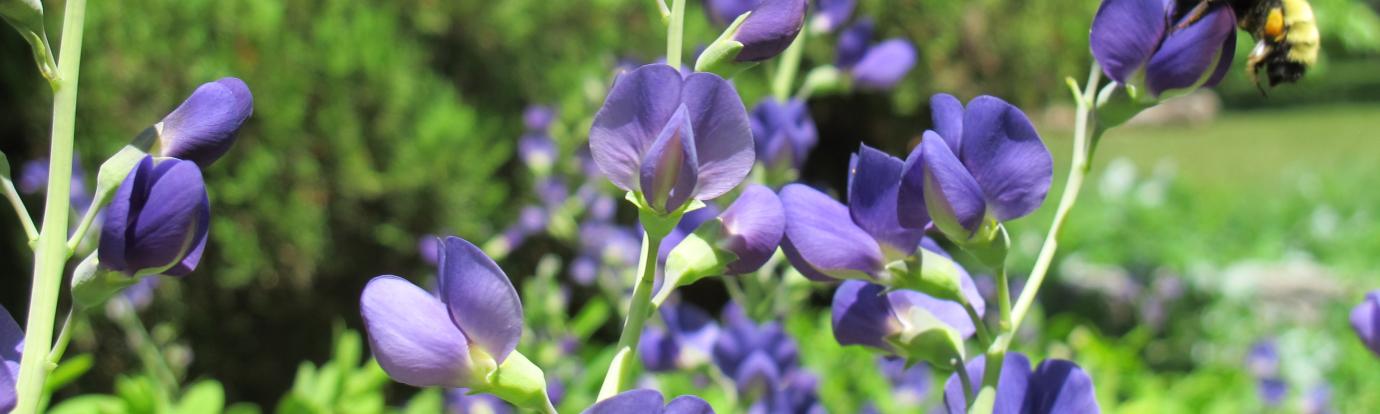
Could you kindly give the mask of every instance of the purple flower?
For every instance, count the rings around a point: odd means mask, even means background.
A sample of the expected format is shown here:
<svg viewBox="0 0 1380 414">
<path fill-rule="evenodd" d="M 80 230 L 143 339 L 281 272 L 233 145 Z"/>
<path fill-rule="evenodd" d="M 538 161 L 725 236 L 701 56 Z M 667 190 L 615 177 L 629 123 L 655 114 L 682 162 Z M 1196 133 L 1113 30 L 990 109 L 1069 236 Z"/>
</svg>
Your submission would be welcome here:
<svg viewBox="0 0 1380 414">
<path fill-rule="evenodd" d="M 763 0 L 754 7 L 733 36 L 733 40 L 742 43 L 743 47 L 736 57 L 738 62 L 761 61 L 775 57 L 788 48 L 803 27 L 808 4 L 807 0 Z"/>
<path fill-rule="evenodd" d="M 23 345 L 24 333 L 20 327 L 4 307 L 0 306 L 0 413 L 8 412 L 14 408 L 17 402 L 17 392 L 16 388 Z"/>
<path fill-rule="evenodd" d="M 253 98 L 246 84 L 238 78 L 228 77 L 200 85 L 189 98 L 155 125 L 159 135 L 159 140 L 163 156 L 193 161 L 204 169 L 227 152 L 233 143 L 235 134 L 247 118 L 252 114 Z"/>
<path fill-rule="evenodd" d="M 417 247 L 418 251 L 424 262 L 429 264 L 435 266 L 439 263 L 439 259 L 441 244 L 440 240 L 436 235 L 428 234 L 419 238 Z"/>
<path fill-rule="evenodd" d="M 1228 3 L 1212 2 L 1196 22 L 1183 27 L 1194 12 L 1190 9 L 1177 10 L 1177 2 L 1161 0 L 1103 0 L 1092 23 L 1090 42 L 1093 55 L 1108 77 L 1122 84 L 1143 82 L 1152 97 L 1159 97 L 1164 91 L 1215 86 L 1224 76 L 1230 66 L 1235 50 L 1235 30 L 1236 16 Z"/>
<path fill-rule="evenodd" d="M 851 16 L 856 6 L 857 0 L 816 0 L 816 13 L 811 23 L 814 30 L 821 32 L 830 32 L 842 26 Z"/>
<path fill-rule="evenodd" d="M 533 170 L 543 173 L 549 171 L 555 163 L 559 156 L 559 151 L 554 141 L 544 132 L 528 132 L 521 137 L 518 144 L 518 154 L 524 164 Z"/>
<path fill-rule="evenodd" d="M 1279 375 L 1279 369 L 1280 359 L 1277 346 L 1273 340 L 1266 340 L 1258 341 L 1251 346 L 1246 358 L 1246 365 L 1249 372 L 1254 376 L 1258 378 L 1262 378 L 1275 377 Z"/>
<path fill-rule="evenodd" d="M 754 157 L 746 110 L 733 86 L 715 74 L 695 73 L 685 76 L 669 66 L 653 64 L 641 67 L 620 77 L 596 115 L 590 133 L 590 147 L 595 162 L 614 184 L 623 189 L 641 194 L 647 206 L 660 213 L 676 211 L 692 199 L 709 200 L 728 192 L 745 178 L 751 168 Z"/>
<path fill-rule="evenodd" d="M 688 304 L 667 304 L 660 308 L 661 318 L 665 324 L 665 329 L 653 326 L 647 327 L 639 344 L 638 354 L 647 370 L 654 372 L 660 372 L 691 368 L 708 361 L 720 329 L 712 317 L 701 309 Z"/>
<path fill-rule="evenodd" d="M 704 8 L 709 19 L 715 24 L 719 26 L 726 26 L 733 22 L 739 16 L 747 12 L 763 1 L 761 0 L 704 0 Z"/>
<path fill-rule="evenodd" d="M 1367 294 L 1364 301 L 1352 310 L 1350 317 L 1350 323 L 1365 346 L 1378 356 L 1380 356 L 1380 290 L 1375 290 Z"/>
<path fill-rule="evenodd" d="M 1331 414 L 1336 412 L 1332 406 L 1332 395 L 1330 387 L 1325 384 L 1319 384 L 1311 389 L 1306 397 L 1303 414 Z"/>
<path fill-rule="evenodd" d="M 814 280 L 851 279 L 875 280 L 888 262 L 914 255 L 923 237 L 923 230 L 902 227 L 898 219 L 897 200 L 903 164 L 901 160 L 864 145 L 854 156 L 848 182 L 849 206 L 845 206 L 822 193 L 804 185 L 792 184 L 782 189 L 780 196 L 786 214 L 786 226 L 782 249 L 792 264 L 806 276 Z"/>
<path fill-rule="evenodd" d="M 785 219 L 783 208 L 779 198 L 775 193 L 765 186 L 754 184 L 746 188 L 735 202 L 717 218 L 722 227 L 720 246 L 725 250 L 733 253 L 738 259 L 726 265 L 725 274 L 732 275 L 749 273 L 756 271 L 766 263 L 778 248 L 784 235 Z"/>
<path fill-rule="evenodd" d="M 134 168 L 121 184 L 105 212 L 98 248 L 100 265 L 104 268 L 131 276 L 159 273 L 176 276 L 186 276 L 198 266 L 205 246 L 210 222 L 210 204 L 200 169 L 195 163 L 172 158 L 155 159 L 147 155 Z"/>
<path fill-rule="evenodd" d="M 375 277 L 366 285 L 361 296 L 361 311 L 371 348 L 381 367 L 396 381 L 418 387 L 437 386 L 455 388 L 469 386 L 472 382 L 483 381 L 480 369 L 499 365 L 513 352 L 522 333 L 523 311 L 517 292 L 503 271 L 475 245 L 456 237 L 447 237 L 442 243 L 438 273 L 438 292 L 436 296 L 398 276 L 387 275 Z"/>
<path fill-rule="evenodd" d="M 1033 125 L 1020 109 L 995 97 L 981 96 L 971 101 L 966 109 L 952 95 L 938 94 L 931 99 L 935 129 L 926 131 L 920 145 L 907 158 L 899 196 L 901 224 L 920 229 L 933 217 L 935 225 L 960 244 L 972 238 L 989 219 L 1001 222 L 1025 216 L 1039 207 L 1045 199 L 1052 180 L 1052 158 Z"/>
<path fill-rule="evenodd" d="M 874 45 L 869 43 L 873 32 L 873 23 L 865 18 L 847 29 L 840 35 L 837 54 L 836 66 L 851 75 L 856 85 L 865 89 L 884 90 L 894 87 L 914 66 L 917 60 L 916 51 L 911 42 L 901 38 L 894 38 L 883 41 Z"/>
<path fill-rule="evenodd" d="M 748 414 L 823 414 L 827 413 L 819 399 L 818 390 L 819 378 L 814 374 L 801 370 L 797 370 L 787 375 L 782 381 L 781 386 L 769 392 L 749 407 Z"/>
<path fill-rule="evenodd" d="M 818 140 L 818 132 L 804 101 L 797 99 L 791 99 L 783 103 L 774 99 L 765 99 L 752 110 L 751 127 L 755 143 L 755 152 L 758 160 L 769 168 L 789 168 L 800 169 Z"/>
<path fill-rule="evenodd" d="M 835 292 L 832 305 L 832 322 L 835 339 L 842 345 L 864 345 L 896 355 L 905 356 L 905 350 L 896 348 L 888 339 L 894 339 L 901 334 L 911 325 L 909 318 L 913 309 L 923 310 L 957 331 L 963 339 L 972 336 L 977 330 L 960 303 L 938 299 L 912 290 L 893 290 L 889 292 L 884 286 L 856 280 L 849 280 L 842 283 Z M 971 278 L 963 277 L 962 291 L 969 302 L 974 304 L 980 315 L 984 312 L 983 300 Z"/>
<path fill-rule="evenodd" d="M 21 168 L 21 174 L 19 182 L 19 190 L 27 195 L 45 191 L 48 183 L 48 177 L 49 159 L 44 159 L 26 161 Z M 79 215 L 83 214 L 93 201 L 93 196 L 86 188 L 83 170 L 78 162 L 73 162 L 71 178 L 69 188 L 69 201 L 73 211 Z"/>
<path fill-rule="evenodd" d="M 711 406 L 701 398 L 690 395 L 679 396 L 665 405 L 664 398 L 659 391 L 648 389 L 638 389 L 621 393 L 597 403 L 585 410 L 582 414 L 714 414 Z"/>
<path fill-rule="evenodd" d="M 779 323 L 771 322 L 759 325 L 747 318 L 736 304 L 730 303 L 724 311 L 725 324 L 718 337 L 713 349 L 713 361 L 725 375 L 733 379 L 743 393 L 763 393 L 776 389 L 783 379 L 799 368 L 799 350 L 795 340 L 786 334 Z"/>
<path fill-rule="evenodd" d="M 475 414 L 479 413 L 496 414 L 512 414 L 514 410 L 512 406 L 492 394 L 477 393 L 473 394 L 467 389 L 461 388 L 448 389 L 444 394 L 445 412 L 449 414 Z"/>
<path fill-rule="evenodd" d="M 919 405 L 926 397 L 929 391 L 931 376 L 930 370 L 923 363 L 906 368 L 907 362 L 901 358 L 888 357 L 879 359 L 880 370 L 892 385 L 892 396 L 910 406 Z"/>
<path fill-rule="evenodd" d="M 554 109 L 548 106 L 534 105 L 526 108 L 523 113 L 523 119 L 526 130 L 530 132 L 546 132 L 556 117 L 556 113 Z"/>
<path fill-rule="evenodd" d="M 1021 353 L 1008 352 L 1003 359 L 1003 364 L 996 391 L 993 414 L 1032 414 L 1077 413 L 1084 414 L 1099 413 L 1100 409 L 1095 398 L 1093 382 L 1088 374 L 1071 361 L 1055 359 L 1044 360 L 1032 373 L 1029 359 Z M 945 385 L 944 400 L 947 412 L 951 414 L 967 413 L 964 392 L 958 374 L 950 375 Z M 975 393 L 980 387 L 984 378 L 985 356 L 979 356 L 967 363 L 966 369 L 972 382 L 971 386 Z"/>
</svg>

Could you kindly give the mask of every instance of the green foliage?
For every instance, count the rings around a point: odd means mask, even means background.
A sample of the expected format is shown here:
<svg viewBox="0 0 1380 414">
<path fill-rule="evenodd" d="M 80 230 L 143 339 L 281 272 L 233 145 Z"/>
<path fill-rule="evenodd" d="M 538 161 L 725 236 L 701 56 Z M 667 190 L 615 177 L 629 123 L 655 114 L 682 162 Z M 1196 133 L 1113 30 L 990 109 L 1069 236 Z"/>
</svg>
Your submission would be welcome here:
<svg viewBox="0 0 1380 414">
<path fill-rule="evenodd" d="M 357 413 L 381 413 L 386 411 L 383 391 L 390 382 L 388 377 L 373 359 L 362 362 L 363 340 L 358 332 L 344 329 L 337 325 L 334 351 L 330 360 L 318 367 L 310 362 L 304 362 L 300 365 L 291 390 L 278 404 L 276 412 L 282 414 Z"/>
</svg>

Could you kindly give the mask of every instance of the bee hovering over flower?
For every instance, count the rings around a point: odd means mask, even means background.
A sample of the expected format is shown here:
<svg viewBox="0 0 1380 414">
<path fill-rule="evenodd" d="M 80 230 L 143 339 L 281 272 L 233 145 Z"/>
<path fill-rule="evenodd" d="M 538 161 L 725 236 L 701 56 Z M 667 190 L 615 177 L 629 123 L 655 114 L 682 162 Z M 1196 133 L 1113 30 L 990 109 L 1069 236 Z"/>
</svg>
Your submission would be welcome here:
<svg viewBox="0 0 1380 414">
<path fill-rule="evenodd" d="M 1252 81 L 1264 90 L 1257 77 L 1260 70 L 1264 68 L 1271 87 L 1286 82 L 1297 82 L 1316 61 L 1320 46 L 1318 29 L 1311 6 L 1307 0 L 1177 0 L 1177 10 L 1184 11 L 1186 17 L 1175 29 L 1181 29 L 1197 21 L 1216 3 L 1228 4 L 1234 12 L 1240 29 L 1251 34 L 1257 42 L 1247 59 L 1247 72 Z"/>
</svg>

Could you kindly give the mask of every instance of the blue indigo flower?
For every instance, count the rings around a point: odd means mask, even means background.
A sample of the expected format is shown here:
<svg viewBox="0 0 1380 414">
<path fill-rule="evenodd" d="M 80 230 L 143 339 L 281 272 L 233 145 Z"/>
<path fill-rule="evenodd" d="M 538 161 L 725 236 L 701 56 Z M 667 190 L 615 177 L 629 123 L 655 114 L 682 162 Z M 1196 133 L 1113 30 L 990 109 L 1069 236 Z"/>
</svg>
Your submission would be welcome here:
<svg viewBox="0 0 1380 414">
<path fill-rule="evenodd" d="M 537 184 L 535 189 L 540 200 L 543 206 L 550 211 L 555 211 L 563 207 L 566 201 L 569 197 L 569 191 L 564 181 L 558 177 L 553 176 L 540 180 Z"/>
<path fill-rule="evenodd" d="M 163 156 L 192 161 L 202 168 L 207 167 L 227 152 L 234 142 L 236 133 L 253 111 L 253 98 L 246 84 L 238 78 L 228 77 L 200 85 L 189 98 L 155 125 Z"/>
<path fill-rule="evenodd" d="M 447 390 L 444 394 L 444 405 L 446 414 L 475 414 L 479 413 L 494 414 L 510 414 L 515 412 L 512 406 L 494 395 L 481 393 L 473 393 L 469 390 L 464 388 L 454 388 Z"/>
<path fill-rule="evenodd" d="M 819 379 L 816 375 L 802 370 L 798 370 L 786 375 L 779 387 L 769 392 L 749 407 L 747 414 L 823 414 L 827 413 L 819 399 L 818 391 Z"/>
<path fill-rule="evenodd" d="M 518 154 L 523 163 L 532 170 L 540 174 L 545 174 L 551 170 L 559 156 L 559 151 L 554 141 L 544 132 L 528 132 L 521 137 L 518 144 Z"/>
<path fill-rule="evenodd" d="M 1288 392 L 1288 385 L 1280 376 L 1280 355 L 1276 343 L 1269 339 L 1264 339 L 1253 344 L 1247 354 L 1245 362 L 1247 369 L 1256 380 L 1258 393 L 1262 401 L 1268 406 L 1276 406 L 1282 403 Z"/>
<path fill-rule="evenodd" d="M 788 48 L 803 27 L 809 0 L 761 0 L 751 11 L 731 39 L 744 45 L 734 60 L 741 62 L 752 62 L 765 60 L 776 56 Z"/>
<path fill-rule="evenodd" d="M 526 108 L 523 113 L 523 119 L 526 130 L 530 132 L 546 132 L 556 118 L 556 113 L 554 109 L 548 106 L 534 105 Z"/>
<path fill-rule="evenodd" d="M 714 414 L 713 409 L 707 402 L 698 397 L 690 395 L 679 396 L 667 404 L 659 391 L 648 389 L 638 389 L 621 393 L 597 403 L 582 412 L 584 414 Z"/>
<path fill-rule="evenodd" d="M 590 133 L 590 147 L 595 162 L 614 184 L 623 189 L 641 194 L 646 206 L 661 214 L 679 210 L 691 199 L 708 200 L 726 193 L 743 180 L 751 169 L 754 157 L 750 130 L 746 110 L 733 86 L 715 74 L 695 73 L 685 76 L 669 66 L 653 64 L 641 67 L 620 77 L 596 115 Z"/>
<path fill-rule="evenodd" d="M 794 339 L 787 335 L 779 323 L 771 322 L 759 325 L 750 320 L 736 304 L 730 303 L 724 311 L 725 324 L 722 328 L 713 349 L 713 359 L 717 367 L 737 384 L 738 389 L 744 394 L 763 395 L 778 388 L 784 378 L 799 369 L 799 349 Z"/>
<path fill-rule="evenodd" d="M 786 226 L 782 249 L 789 261 L 806 276 L 814 280 L 853 279 L 878 280 L 886 263 L 914 255 L 924 235 L 923 230 L 903 227 L 898 219 L 897 200 L 903 164 L 901 160 L 864 145 L 853 158 L 848 185 L 849 207 L 812 188 L 798 184 L 786 185 L 780 194 L 786 218 Z"/>
<path fill-rule="evenodd" d="M 733 275 L 754 272 L 763 266 L 777 250 L 784 236 L 785 222 L 784 210 L 778 196 L 767 187 L 754 184 L 746 188 L 735 202 L 719 215 L 718 220 L 721 226 L 719 246 L 735 255 L 737 259 L 726 265 L 725 274 Z"/>
<path fill-rule="evenodd" d="M 18 189 L 25 194 L 34 194 L 46 190 L 48 183 L 48 177 L 49 159 L 44 159 L 26 161 L 21 168 Z M 83 215 L 93 201 L 93 196 L 88 190 L 85 183 L 84 172 L 78 162 L 73 162 L 71 178 L 69 188 L 69 202 L 74 212 L 78 215 Z"/>
<path fill-rule="evenodd" d="M 884 286 L 856 280 L 848 280 L 839 285 L 833 298 L 831 318 L 835 338 L 842 345 L 862 345 L 884 351 L 891 355 L 907 356 L 907 350 L 896 347 L 899 337 L 914 326 L 909 319 L 915 310 L 924 311 L 958 332 L 962 339 L 974 335 L 977 330 L 961 304 L 952 301 L 942 300 L 911 290 L 895 290 L 888 292 Z M 965 295 L 981 315 L 985 307 L 982 299 L 970 278 L 961 278 L 966 283 L 961 287 Z"/>
<path fill-rule="evenodd" d="M 17 392 L 16 387 L 23 345 L 24 333 L 18 324 L 3 306 L 0 306 L 0 413 L 8 412 L 14 408 L 17 402 Z"/>
<path fill-rule="evenodd" d="M 1025 355 L 1009 351 L 1003 359 L 1003 364 L 996 391 L 993 414 L 1044 414 L 1067 413 L 1093 414 L 1101 412 L 1095 397 L 1093 381 L 1088 374 L 1070 360 L 1046 359 L 1032 372 L 1029 360 Z M 950 375 L 945 385 L 944 400 L 947 412 L 951 414 L 960 414 L 968 412 L 963 389 L 958 374 Z M 966 367 L 974 392 L 980 388 L 984 377 L 985 356 L 979 356 L 969 362 Z"/>
<path fill-rule="evenodd" d="M 523 329 L 523 309 L 518 295 L 505 273 L 475 245 L 456 237 L 449 237 L 442 241 L 438 271 L 438 292 L 436 296 L 398 276 L 387 275 L 375 277 L 364 288 L 360 301 L 361 311 L 371 348 L 381 367 L 396 381 L 418 387 L 437 386 L 451 388 L 470 387 L 483 380 L 485 374 L 513 354 Z"/>
<path fill-rule="evenodd" d="M 847 22 L 852 15 L 857 4 L 857 0 L 816 0 L 815 14 L 811 23 L 812 29 L 818 32 L 831 32 L 842 26 Z"/>
<path fill-rule="evenodd" d="M 774 99 L 765 99 L 752 110 L 751 127 L 756 146 L 755 151 L 758 160 L 770 169 L 785 168 L 800 169 L 818 140 L 818 131 L 804 101 L 797 99 L 791 99 L 783 103 Z"/>
<path fill-rule="evenodd" d="M 727 26 L 735 20 L 741 15 L 748 12 L 754 7 L 762 2 L 762 0 L 704 0 L 704 9 L 708 18 L 715 24 L 719 26 Z"/>
<path fill-rule="evenodd" d="M 1350 317 L 1350 323 L 1364 345 L 1380 357 L 1380 289 L 1367 294 L 1364 301 L 1352 310 Z"/>
<path fill-rule="evenodd" d="M 99 240 L 98 257 L 103 268 L 131 276 L 154 274 L 181 276 L 187 275 L 197 267 L 205 247 L 210 222 L 210 204 L 200 169 L 195 163 L 172 158 L 155 159 L 147 155 L 131 171 L 117 190 L 106 210 Z"/>
<path fill-rule="evenodd" d="M 1188 9 L 1178 10 L 1177 2 L 1160 0 L 1103 0 L 1092 23 L 1090 42 L 1093 55 L 1108 77 L 1121 84 L 1143 84 L 1154 99 L 1171 90 L 1190 90 L 1200 86 L 1213 87 L 1222 79 L 1229 68 L 1235 51 L 1235 14 L 1228 3 L 1212 1 L 1197 21 L 1187 25 L 1193 11 Z"/>
<path fill-rule="evenodd" d="M 894 399 L 908 406 L 916 406 L 923 402 L 929 392 L 931 379 L 931 372 L 925 364 L 916 364 L 908 368 L 905 360 L 901 358 L 887 357 L 879 359 L 880 370 L 892 385 L 892 395 Z"/>
<path fill-rule="evenodd" d="M 719 334 L 720 328 L 713 318 L 704 311 L 691 304 L 664 304 L 660 309 L 660 316 L 666 327 L 647 326 L 639 343 L 638 354 L 647 370 L 654 372 L 660 372 L 694 368 L 709 361 L 712 350 Z"/>
<path fill-rule="evenodd" d="M 995 97 L 981 96 L 971 101 L 966 108 L 952 95 L 937 94 L 931 100 L 935 130 L 926 130 L 921 142 L 907 158 L 899 196 L 901 224 L 920 229 L 932 218 L 935 225 L 953 240 L 962 244 L 977 236 L 981 227 L 1022 217 L 1036 210 L 1044 201 L 1052 180 L 1052 158 L 1033 125 L 1020 109 Z"/>
<path fill-rule="evenodd" d="M 592 284 L 602 276 L 607 275 L 613 280 L 621 280 L 621 275 L 638 264 L 640 257 L 641 234 L 633 229 L 601 221 L 588 221 L 580 225 L 580 252 L 572 263 L 571 270 L 572 279 L 582 285 Z"/>
<path fill-rule="evenodd" d="M 440 239 L 436 235 L 428 234 L 420 237 L 417 244 L 418 251 L 423 261 L 432 266 L 436 266 L 439 262 L 440 249 L 441 245 Z"/>
<path fill-rule="evenodd" d="M 869 44 L 873 31 L 873 23 L 869 20 L 863 19 L 840 34 L 837 53 L 836 66 L 850 75 L 856 85 L 864 89 L 881 90 L 891 89 L 913 68 L 917 61 L 916 49 L 912 43 L 902 38 L 892 38 L 876 44 Z"/>
</svg>

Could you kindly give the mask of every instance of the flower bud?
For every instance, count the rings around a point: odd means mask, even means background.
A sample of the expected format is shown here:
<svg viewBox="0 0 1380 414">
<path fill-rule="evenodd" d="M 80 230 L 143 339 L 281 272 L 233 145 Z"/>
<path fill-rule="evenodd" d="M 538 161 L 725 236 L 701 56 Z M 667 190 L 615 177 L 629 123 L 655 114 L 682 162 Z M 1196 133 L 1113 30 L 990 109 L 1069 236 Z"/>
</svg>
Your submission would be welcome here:
<svg viewBox="0 0 1380 414">
<path fill-rule="evenodd" d="M 40 0 L 0 0 L 0 20 L 4 20 L 17 30 L 31 46 L 35 61 L 44 77 L 50 80 L 58 79 L 52 56 L 52 49 L 49 44 L 44 26 L 44 11 Z"/>
<path fill-rule="evenodd" d="M 206 242 L 210 218 L 210 204 L 200 170 L 195 163 L 169 158 L 157 160 L 146 155 L 131 171 L 117 190 L 111 204 L 106 210 L 99 243 L 99 260 L 102 268 L 132 276 L 163 273 L 182 277 L 195 269 L 200 260 Z"/>
<path fill-rule="evenodd" d="M 238 78 L 229 77 L 200 85 L 189 98 L 155 125 L 163 156 L 193 161 L 204 169 L 229 150 L 241 125 L 252 113 L 253 98 L 246 84 Z"/>
<path fill-rule="evenodd" d="M 1365 346 L 1378 356 L 1380 356 L 1380 289 L 1367 294 L 1365 300 L 1353 310 L 1350 316 L 1350 323 Z"/>
</svg>

